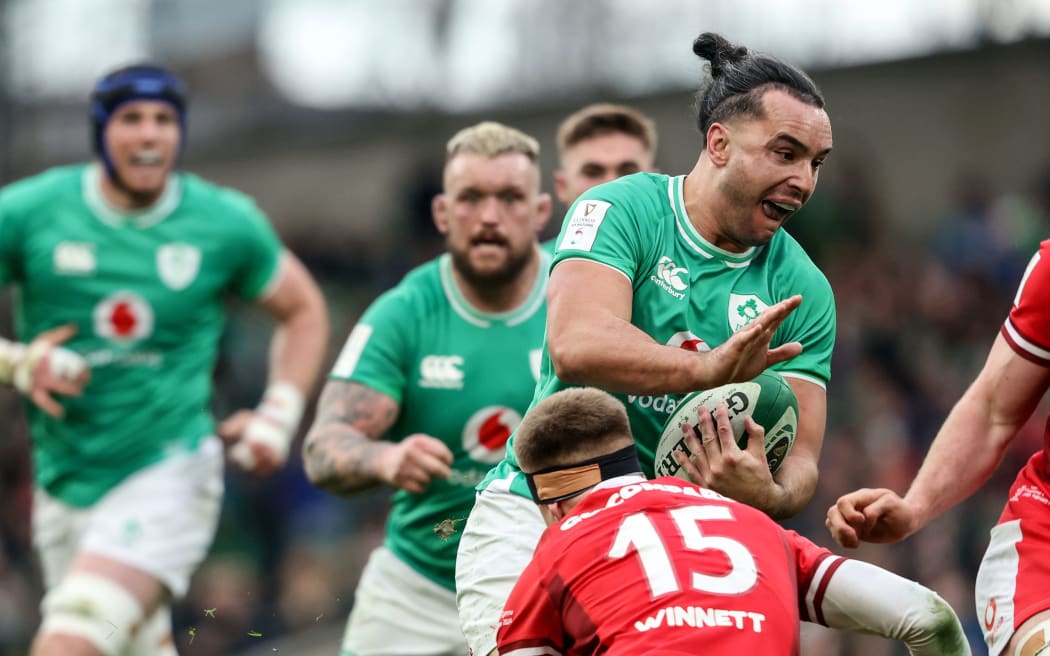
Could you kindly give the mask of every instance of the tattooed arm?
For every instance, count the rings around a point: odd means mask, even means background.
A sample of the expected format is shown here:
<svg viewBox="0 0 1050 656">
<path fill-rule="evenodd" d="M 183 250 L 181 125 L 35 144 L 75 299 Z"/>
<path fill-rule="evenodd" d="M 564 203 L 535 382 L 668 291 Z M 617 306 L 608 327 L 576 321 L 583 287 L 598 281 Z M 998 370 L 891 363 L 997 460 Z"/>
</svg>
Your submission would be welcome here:
<svg viewBox="0 0 1050 656">
<path fill-rule="evenodd" d="M 394 425 L 400 407 L 391 397 L 359 383 L 329 380 L 323 389 L 315 420 L 305 439 L 303 450 L 304 467 L 312 484 L 333 494 L 349 495 L 368 490 L 385 483 L 412 492 L 423 492 L 432 478 L 448 476 L 453 457 L 447 446 L 436 438 L 422 434 L 408 435 L 398 442 L 380 441 L 381 437 Z"/>
</svg>

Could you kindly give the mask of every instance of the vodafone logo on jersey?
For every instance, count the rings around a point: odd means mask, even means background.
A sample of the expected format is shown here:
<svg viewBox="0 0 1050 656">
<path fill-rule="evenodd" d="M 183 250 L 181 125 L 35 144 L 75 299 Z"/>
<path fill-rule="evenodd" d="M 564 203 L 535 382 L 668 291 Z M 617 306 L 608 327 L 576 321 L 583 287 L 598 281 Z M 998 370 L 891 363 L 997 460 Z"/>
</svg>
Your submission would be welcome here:
<svg viewBox="0 0 1050 656">
<path fill-rule="evenodd" d="M 484 463 L 495 464 L 501 461 L 505 452 L 505 444 L 522 419 L 521 415 L 513 409 L 502 406 L 488 406 L 475 412 L 464 427 L 463 436 L 463 447 L 473 460 Z"/>
<path fill-rule="evenodd" d="M 145 299 L 131 291 L 117 291 L 97 304 L 93 313 L 94 327 L 96 335 L 117 342 L 128 342 L 143 339 L 152 334 L 154 323 L 154 314 L 151 306 Z"/>
</svg>

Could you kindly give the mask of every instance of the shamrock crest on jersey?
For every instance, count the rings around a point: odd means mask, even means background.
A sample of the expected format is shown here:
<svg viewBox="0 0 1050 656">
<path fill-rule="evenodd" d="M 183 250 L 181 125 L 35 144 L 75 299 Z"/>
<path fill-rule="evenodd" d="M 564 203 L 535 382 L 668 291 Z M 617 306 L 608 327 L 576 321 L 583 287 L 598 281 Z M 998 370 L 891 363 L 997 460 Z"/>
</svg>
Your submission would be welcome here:
<svg viewBox="0 0 1050 656">
<path fill-rule="evenodd" d="M 156 257 L 157 269 L 159 277 L 166 286 L 175 291 L 183 290 L 195 279 L 199 270 L 201 259 L 201 252 L 199 248 L 190 244 L 182 243 L 171 243 L 162 246 L 157 250 Z"/>
<path fill-rule="evenodd" d="M 751 294 L 743 295 L 730 292 L 728 306 L 728 318 L 731 329 L 734 333 L 746 326 L 766 309 L 768 305 L 755 295 Z"/>
</svg>

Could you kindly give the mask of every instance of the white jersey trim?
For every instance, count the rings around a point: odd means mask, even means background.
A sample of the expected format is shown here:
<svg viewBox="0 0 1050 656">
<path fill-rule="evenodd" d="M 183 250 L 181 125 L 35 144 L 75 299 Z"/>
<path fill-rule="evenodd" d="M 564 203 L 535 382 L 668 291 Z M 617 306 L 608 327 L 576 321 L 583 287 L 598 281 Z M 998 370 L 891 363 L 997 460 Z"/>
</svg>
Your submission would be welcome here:
<svg viewBox="0 0 1050 656">
<path fill-rule="evenodd" d="M 1019 347 L 1030 354 L 1044 361 L 1050 361 L 1050 351 L 1047 350 L 1033 343 L 1020 334 L 1011 321 L 1008 319 L 1003 325 L 1012 341 Z"/>
<path fill-rule="evenodd" d="M 130 223 L 141 229 L 151 227 L 166 218 L 176 210 L 181 201 L 181 183 L 177 174 L 169 175 L 161 196 L 149 207 L 136 211 L 125 211 L 111 205 L 105 198 L 101 189 L 101 179 L 104 174 L 101 165 L 93 164 L 85 168 L 82 179 L 82 197 L 93 214 L 102 222 L 113 227 L 121 227 Z"/>
<path fill-rule="evenodd" d="M 610 264 L 592 259 L 580 257 L 569 257 L 559 260 L 558 264 L 568 261 L 577 260 L 583 261 L 603 266 L 616 272 L 623 276 L 633 285 L 634 283 L 633 279 L 627 273 L 615 266 Z"/>
<path fill-rule="evenodd" d="M 826 391 L 827 387 L 825 382 L 819 379 L 809 375 L 788 371 L 778 371 L 782 377 L 789 378 L 794 378 L 812 383 L 820 387 Z"/>
<path fill-rule="evenodd" d="M 699 254 L 708 259 L 713 259 L 716 255 L 727 266 L 731 268 L 746 268 L 764 247 L 751 247 L 742 253 L 736 253 L 717 247 L 705 238 L 696 228 L 688 214 L 684 198 L 684 176 L 669 177 L 668 188 L 669 200 L 676 218 L 676 222 L 679 233 L 689 246 Z"/>
<path fill-rule="evenodd" d="M 811 620 L 815 622 L 818 615 L 816 604 L 816 597 L 829 570 L 834 563 L 843 560 L 841 556 L 831 555 L 822 560 L 818 566 L 816 572 L 811 581 L 806 593 L 805 601 L 808 614 Z"/>
<path fill-rule="evenodd" d="M 562 656 L 562 652 L 548 646 L 542 646 L 540 647 L 530 647 L 514 650 L 507 652 L 500 652 L 502 656 Z"/>
<path fill-rule="evenodd" d="M 542 307 L 546 297 L 546 290 L 551 260 L 551 255 L 539 248 L 539 262 L 534 283 L 529 295 L 518 307 L 505 312 L 498 313 L 482 311 L 472 306 L 459 288 L 452 270 L 451 256 L 446 253 L 439 258 L 439 273 L 443 290 L 450 305 L 456 313 L 467 322 L 482 328 L 490 327 L 493 321 L 501 321 L 511 328 L 528 320 Z"/>
<path fill-rule="evenodd" d="M 286 274 L 287 260 L 287 252 L 283 250 L 278 257 L 278 263 L 273 273 L 270 278 L 262 287 L 259 292 L 255 297 L 255 302 L 264 302 L 268 299 L 275 293 Z"/>
</svg>

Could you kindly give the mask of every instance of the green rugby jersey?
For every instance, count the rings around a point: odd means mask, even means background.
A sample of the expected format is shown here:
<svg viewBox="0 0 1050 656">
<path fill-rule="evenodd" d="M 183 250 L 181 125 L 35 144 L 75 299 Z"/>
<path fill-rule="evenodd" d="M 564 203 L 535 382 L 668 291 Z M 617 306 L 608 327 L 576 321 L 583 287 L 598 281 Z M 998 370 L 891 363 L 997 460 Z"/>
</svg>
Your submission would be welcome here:
<svg viewBox="0 0 1050 656">
<path fill-rule="evenodd" d="M 54 496 L 74 506 L 89 506 L 130 474 L 175 452 L 193 449 L 214 429 L 210 414 L 211 376 L 224 321 L 223 294 L 228 290 L 250 299 L 260 296 L 275 279 L 282 246 L 263 214 L 248 197 L 181 172 L 172 176 L 163 195 L 151 208 L 135 213 L 120 212 L 104 201 L 99 188 L 101 169 L 93 164 L 54 168 L 0 189 L 0 284 L 16 284 L 16 334 L 25 343 L 44 330 L 74 322 L 79 331 L 65 346 L 87 358 L 92 377 L 80 398 L 59 397 L 66 411 L 65 419 L 53 419 L 28 402 L 36 482 Z"/>
<path fill-rule="evenodd" d="M 780 229 L 768 244 L 737 254 L 715 247 L 698 233 L 686 212 L 683 196 L 684 177 L 640 172 L 588 190 L 571 206 L 559 237 L 553 265 L 568 259 L 588 259 L 614 268 L 631 282 L 633 290 L 632 323 L 662 344 L 704 352 L 724 342 L 768 306 L 799 293 L 804 301 L 784 322 L 773 337 L 772 346 L 799 340 L 805 349 L 800 356 L 775 366 L 779 372 L 827 386 L 835 334 L 834 298 L 829 283 L 794 238 Z M 641 396 L 617 394 L 625 404 L 645 474 L 651 478 L 654 454 L 663 426 L 683 395 Z M 544 347 L 540 380 L 533 403 L 569 386 L 557 378 Z M 503 461 L 491 471 L 478 489 L 486 488 L 493 480 L 508 478 L 520 470 L 511 447 Z M 526 497 L 530 496 L 523 477 L 515 476 L 511 483 L 511 491 Z"/>
<path fill-rule="evenodd" d="M 454 280 L 450 255 L 443 255 L 411 271 L 401 283 L 375 300 L 352 330 L 329 378 L 358 382 L 393 398 L 400 406 L 400 414 L 385 438 L 396 441 L 420 432 L 444 441 L 454 456 L 451 477 L 433 480 L 422 495 L 396 490 L 387 522 L 385 545 L 403 561 L 424 576 L 449 589 L 455 590 L 455 559 L 463 522 L 474 504 L 475 488 L 489 469 L 503 458 L 505 443 L 531 401 L 538 376 L 546 314 L 545 295 L 550 256 L 542 251 L 539 274 L 528 299 L 515 310 L 499 314 L 484 313 L 473 308 L 460 292 Z M 445 538 L 439 535 L 434 528 L 450 519 L 456 532 Z"/>
</svg>

